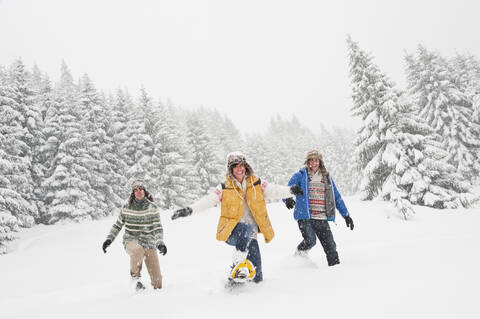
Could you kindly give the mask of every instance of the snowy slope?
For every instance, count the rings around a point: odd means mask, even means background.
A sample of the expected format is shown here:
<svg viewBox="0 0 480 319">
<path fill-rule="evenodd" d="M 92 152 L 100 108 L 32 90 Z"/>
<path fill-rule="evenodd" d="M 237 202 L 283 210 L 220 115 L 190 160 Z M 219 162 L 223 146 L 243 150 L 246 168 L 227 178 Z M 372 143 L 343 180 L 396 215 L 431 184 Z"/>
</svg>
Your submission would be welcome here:
<svg viewBox="0 0 480 319">
<path fill-rule="evenodd" d="M 164 212 L 162 217 L 169 254 L 159 257 L 164 278 L 164 289 L 155 292 L 149 287 L 144 293 L 134 293 L 129 281 L 129 260 L 121 245 L 121 238 L 117 238 L 105 255 L 101 250 L 101 245 L 116 217 L 88 223 L 36 227 L 25 231 L 12 253 L 0 257 L 0 318 L 131 318 L 138 315 L 156 318 L 282 318 L 308 316 L 339 318 L 480 318 L 480 312 L 476 304 L 480 280 L 480 257 L 478 253 L 480 216 L 480 209 L 440 211 L 419 207 L 413 220 L 405 222 L 394 214 L 390 206 L 383 202 L 362 202 L 354 197 L 346 197 L 345 201 L 355 221 L 355 231 L 347 229 L 342 218 L 332 226 L 342 264 L 331 268 L 327 267 L 323 251 L 318 243 L 307 260 L 291 256 L 300 239 L 300 234 L 290 213 L 281 203 L 270 204 L 269 209 L 276 236 L 267 246 L 259 235 L 264 266 L 264 282 L 232 293 L 226 292 L 223 287 L 231 257 L 232 248 L 214 239 L 219 208 L 214 208 L 200 215 L 174 221 L 169 220 L 171 212 Z M 149 277 L 144 269 L 144 280 Z"/>
</svg>

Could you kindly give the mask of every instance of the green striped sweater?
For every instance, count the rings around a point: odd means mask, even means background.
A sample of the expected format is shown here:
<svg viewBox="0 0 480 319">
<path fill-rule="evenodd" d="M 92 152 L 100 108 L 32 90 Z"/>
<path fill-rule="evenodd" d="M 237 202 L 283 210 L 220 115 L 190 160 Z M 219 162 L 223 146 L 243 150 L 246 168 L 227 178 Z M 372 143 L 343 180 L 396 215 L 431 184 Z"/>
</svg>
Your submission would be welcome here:
<svg viewBox="0 0 480 319">
<path fill-rule="evenodd" d="M 146 200 L 144 205 L 133 205 L 131 206 L 125 205 L 121 210 L 117 220 L 112 227 L 107 239 L 114 240 L 124 225 L 125 225 L 125 232 L 123 238 L 123 243 L 125 246 L 128 241 L 135 241 L 145 248 L 149 248 L 156 249 L 159 244 L 163 244 L 163 229 L 160 218 L 159 210 L 157 206 L 150 201 Z"/>
</svg>

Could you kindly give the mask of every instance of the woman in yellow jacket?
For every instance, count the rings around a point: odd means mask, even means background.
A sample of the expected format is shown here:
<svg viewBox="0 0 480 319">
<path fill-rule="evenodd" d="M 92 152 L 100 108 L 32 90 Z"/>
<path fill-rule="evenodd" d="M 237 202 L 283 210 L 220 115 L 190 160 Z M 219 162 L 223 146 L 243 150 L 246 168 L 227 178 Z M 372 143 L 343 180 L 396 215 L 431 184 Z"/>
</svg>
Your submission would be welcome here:
<svg viewBox="0 0 480 319">
<path fill-rule="evenodd" d="M 247 162 L 244 155 L 239 152 L 232 152 L 227 157 L 227 170 L 225 182 L 218 185 L 216 189 L 190 206 L 175 211 L 172 216 L 173 220 L 206 210 L 221 203 L 221 210 L 217 230 L 216 239 L 236 247 L 233 257 L 233 265 L 229 280 L 236 282 L 243 282 L 247 280 L 252 280 L 257 283 L 263 280 L 261 258 L 257 238 L 257 233 L 262 233 L 267 244 L 274 238 L 274 232 L 268 214 L 265 199 L 273 200 L 288 197 L 292 194 L 297 195 L 303 194 L 301 188 L 295 185 L 291 187 L 271 184 L 264 182 L 254 175 L 251 167 Z"/>
</svg>

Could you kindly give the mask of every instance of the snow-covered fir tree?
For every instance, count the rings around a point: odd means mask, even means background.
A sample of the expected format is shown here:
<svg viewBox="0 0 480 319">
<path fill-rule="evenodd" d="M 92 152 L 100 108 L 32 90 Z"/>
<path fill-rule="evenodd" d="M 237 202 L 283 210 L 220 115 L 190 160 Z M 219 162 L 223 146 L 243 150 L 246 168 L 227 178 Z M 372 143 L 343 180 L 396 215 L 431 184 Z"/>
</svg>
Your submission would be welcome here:
<svg viewBox="0 0 480 319">
<path fill-rule="evenodd" d="M 182 139 L 181 127 L 175 115 L 175 112 L 172 105 L 164 105 L 160 100 L 156 109 L 157 116 L 153 129 L 154 134 L 153 139 L 155 147 L 154 156 L 157 160 L 154 163 L 153 171 L 154 171 L 156 191 L 155 196 L 156 200 L 161 207 L 168 209 L 185 206 L 196 198 L 195 194 L 199 193 L 200 189 L 198 186 L 189 182 L 196 177 L 187 156 L 188 151 L 188 147 L 183 138 Z"/>
<path fill-rule="evenodd" d="M 29 188 L 29 177 L 27 176 L 29 164 L 28 159 L 23 157 L 28 151 L 28 145 L 22 140 L 27 131 L 23 126 L 24 122 L 24 118 L 21 113 L 19 105 L 15 100 L 16 91 L 10 85 L 6 78 L 5 73 L 0 74 L 0 254 L 7 253 L 7 242 L 15 238 L 14 232 L 18 231 L 22 227 L 29 227 L 33 226 L 36 213 L 36 208 L 32 205 L 22 196 Z"/>
<path fill-rule="evenodd" d="M 269 144 L 265 141 L 265 137 L 261 134 L 257 132 L 246 134 L 245 139 L 245 149 L 244 151 L 248 161 L 252 168 L 255 174 L 262 179 L 266 181 L 272 181 L 271 176 L 273 176 L 270 170 L 276 158 L 272 156 L 274 151 L 273 146 Z"/>
<path fill-rule="evenodd" d="M 134 107 L 133 100 L 128 92 L 118 88 L 110 103 L 109 112 L 110 116 L 107 134 L 113 140 L 113 149 L 114 157 L 109 160 L 110 164 L 114 167 L 114 171 L 120 175 L 120 180 L 117 181 L 112 185 L 114 192 L 123 198 L 127 198 L 130 190 L 125 173 L 127 169 L 127 157 L 123 150 L 128 138 L 126 128 L 129 121 L 128 117 L 129 113 Z"/>
<path fill-rule="evenodd" d="M 321 126 L 321 131 L 318 140 L 319 140 L 317 148 L 321 151 L 327 169 L 342 195 L 352 195 L 356 193 L 358 189 L 358 185 L 360 178 L 360 174 L 356 168 L 356 164 L 352 156 L 354 152 L 354 145 L 355 133 L 351 130 L 338 127 L 334 127 L 329 132 L 325 127 Z"/>
<path fill-rule="evenodd" d="M 143 86 L 140 89 L 140 95 L 138 101 L 138 106 L 145 116 L 144 121 L 145 130 L 148 135 L 152 137 L 154 134 L 154 127 L 159 118 L 158 115 L 159 115 L 157 110 L 154 110 L 154 103 L 153 98 L 149 96 L 148 92 L 146 90 Z"/>
<path fill-rule="evenodd" d="M 91 201 L 91 186 L 89 182 L 91 178 L 88 164 L 91 160 L 86 141 L 78 99 L 78 87 L 74 83 L 67 65 L 63 61 L 61 69 L 61 77 L 59 83 L 55 86 L 54 100 L 47 114 L 45 129 L 47 133 L 47 143 L 51 148 L 51 165 L 48 169 L 46 178 L 42 183 L 46 211 L 40 220 L 44 223 L 50 224 L 66 219 L 77 221 L 90 220 L 95 213 Z"/>
<path fill-rule="evenodd" d="M 201 119 L 197 112 L 192 112 L 187 115 L 186 123 L 188 130 L 187 135 L 188 143 L 190 147 L 189 151 L 192 159 L 192 169 L 196 174 L 195 180 L 191 181 L 201 185 L 201 191 L 204 195 L 210 188 L 217 186 L 219 182 L 225 179 L 224 159 L 220 159 L 215 147 L 212 137 L 208 133 L 206 125 Z"/>
<path fill-rule="evenodd" d="M 223 115 L 216 109 L 209 109 L 201 107 L 195 111 L 200 118 L 202 122 L 204 122 L 207 129 L 207 133 L 215 144 L 218 157 L 221 158 L 226 158 L 227 154 L 234 151 L 240 150 L 244 148 L 244 141 L 239 131 L 228 117 L 227 115 Z"/>
<path fill-rule="evenodd" d="M 457 53 L 456 56 L 451 59 L 450 64 L 450 70 L 451 74 L 454 79 L 455 84 L 464 95 L 472 109 L 472 121 L 474 124 L 477 131 L 476 136 L 480 136 L 479 127 L 480 129 L 480 61 L 475 57 L 470 54 L 461 54 Z M 480 177 L 477 175 L 476 183 L 480 182 Z M 476 158 L 480 158 L 480 147 L 478 150 L 479 154 Z M 475 178 L 473 180 L 475 183 Z"/>
<path fill-rule="evenodd" d="M 371 55 L 361 50 L 356 42 L 349 37 L 347 41 L 349 48 L 349 57 L 350 75 L 352 84 L 353 114 L 360 117 L 363 121 L 362 125 L 355 143 L 356 147 L 355 154 L 362 176 L 359 187 L 362 199 L 370 200 L 379 195 L 392 202 L 399 213 L 406 219 L 414 213 L 411 203 L 407 199 L 408 193 L 401 185 L 396 166 L 399 162 L 399 157 L 405 152 L 398 138 L 401 133 L 395 122 L 398 114 L 398 96 L 393 84 L 383 72 L 373 63 Z"/>
<path fill-rule="evenodd" d="M 383 158 L 393 169 L 382 188 L 381 196 L 386 199 L 397 198 L 397 202 L 408 201 L 409 203 L 437 208 L 456 208 L 462 205 L 468 207 L 475 199 L 469 191 L 469 183 L 464 182 L 452 165 L 447 163 L 448 154 L 442 147 L 442 138 L 419 116 L 415 114 L 414 109 L 405 96 L 398 100 L 398 111 L 392 115 L 392 141 L 388 144 Z M 398 207 L 406 218 L 411 214 L 406 205 Z"/>
<path fill-rule="evenodd" d="M 43 141 L 41 132 L 42 128 L 42 120 L 40 110 L 36 105 L 32 103 L 33 93 L 28 86 L 28 81 L 29 75 L 22 60 L 18 59 L 10 66 L 9 77 L 10 86 L 13 90 L 16 110 L 20 111 L 22 122 L 18 124 L 24 128 L 24 134 L 18 137 L 26 146 L 19 154 L 26 165 L 26 169 L 24 173 L 25 182 L 19 185 L 17 190 L 37 211 L 37 202 L 39 202 L 34 193 L 34 186 L 40 186 L 34 184 L 33 180 L 34 170 L 34 164 L 37 169 L 38 162 L 34 162 L 34 158 L 37 152 L 38 147 Z M 34 217 L 37 217 L 37 212 L 35 212 Z M 37 177 L 35 182 L 38 182 Z"/>
<path fill-rule="evenodd" d="M 390 173 L 391 169 L 383 159 L 383 154 L 389 142 L 392 138 L 391 119 L 397 110 L 397 95 L 393 88 L 393 83 L 379 69 L 372 61 L 371 55 L 360 49 L 357 42 L 348 37 L 347 42 L 348 46 L 350 75 L 351 80 L 353 105 L 352 109 L 353 115 L 362 118 L 362 124 L 358 132 L 355 144 L 355 158 L 360 172 L 362 172 L 362 177 L 359 186 L 362 200 L 370 200 L 378 195 Z"/>
<path fill-rule="evenodd" d="M 303 129 L 294 117 L 293 121 L 285 120 L 279 116 L 271 118 L 263 140 L 266 144 L 261 152 L 265 152 L 265 158 L 271 158 L 266 162 L 270 164 L 266 167 L 263 163 L 266 171 L 266 178 L 270 181 L 279 184 L 287 184 L 294 171 L 297 171 L 303 161 L 307 148 L 302 145 L 300 136 Z"/>
<path fill-rule="evenodd" d="M 45 208 L 43 200 L 43 194 L 41 184 L 45 177 L 45 173 L 48 165 L 47 161 L 49 160 L 43 152 L 43 148 L 46 143 L 46 139 L 44 135 L 45 119 L 47 111 L 52 101 L 52 89 L 50 81 L 47 75 L 43 74 L 39 68 L 35 65 L 31 74 L 28 85 L 32 93 L 31 100 L 31 108 L 35 115 L 35 119 L 32 123 L 34 124 L 34 129 L 32 151 L 32 172 L 33 190 L 36 200 L 36 205 L 39 211 L 39 216 L 45 212 Z"/>
<path fill-rule="evenodd" d="M 412 106 L 405 98 L 399 99 L 400 94 L 395 90 L 393 85 L 372 61 L 370 56 L 359 49 L 357 44 L 349 39 L 352 83 L 354 94 L 354 112 L 364 120 L 356 151 L 360 159 L 370 158 L 370 162 L 363 162 L 363 177 L 360 189 L 367 200 L 379 195 L 384 199 L 392 201 L 399 212 L 407 219 L 413 212 L 411 203 L 441 208 L 453 208 L 461 205 L 468 206 L 474 198 L 468 192 L 469 184 L 462 182 L 462 177 L 454 172 L 453 166 L 447 163 L 447 153 L 442 150 L 441 138 L 421 117 L 416 115 Z M 371 145 L 378 147 L 372 149 Z"/>
<path fill-rule="evenodd" d="M 303 167 L 306 154 L 309 150 L 316 149 L 320 150 L 326 160 L 327 168 L 332 174 L 338 187 L 345 193 L 351 194 L 356 187 L 358 178 L 352 177 L 356 172 L 353 161 L 351 159 L 353 151 L 353 134 L 341 134 L 337 131 L 330 133 L 324 127 L 319 135 L 302 125 L 295 116 L 286 120 L 279 116 L 271 118 L 269 126 L 263 135 L 257 132 L 246 135 L 245 151 L 255 171 L 266 180 L 281 184 L 286 184 L 294 173 Z"/>
<path fill-rule="evenodd" d="M 128 121 L 127 121 L 124 133 L 124 140 L 123 145 L 121 145 L 120 153 L 124 159 L 127 166 L 126 176 L 129 181 L 139 178 L 144 179 L 150 186 L 151 168 L 151 160 L 154 151 L 154 147 L 151 135 L 147 131 L 145 118 L 151 114 L 145 114 L 145 105 L 143 104 L 133 106 L 127 112 Z M 139 102 L 145 102 L 145 100 L 140 100 Z"/>
<path fill-rule="evenodd" d="M 458 53 L 449 61 L 450 73 L 452 78 L 455 84 L 461 92 L 465 94 L 469 102 L 473 104 L 473 100 L 480 95 L 480 61 L 476 58 L 470 54 L 462 54 Z"/>
<path fill-rule="evenodd" d="M 448 61 L 435 52 L 431 52 L 420 45 L 415 55 L 407 55 L 406 60 L 406 68 L 409 92 L 413 99 L 413 103 L 418 109 L 419 115 L 443 137 L 444 148 L 449 152 L 448 162 L 456 167 L 457 172 L 472 182 L 477 178 L 480 172 L 480 160 L 479 156 L 480 140 L 480 125 L 473 120 L 474 109 L 472 103 L 457 85 L 462 77 L 455 78 L 450 69 Z"/>
<path fill-rule="evenodd" d="M 90 191 L 91 205 L 94 209 L 92 213 L 92 218 L 97 218 L 109 215 L 121 205 L 122 200 L 114 191 L 112 185 L 123 180 L 115 169 L 116 158 L 111 137 L 107 134 L 109 122 L 108 111 L 106 102 L 97 91 L 86 73 L 82 78 L 79 84 L 79 109 L 84 131 L 84 135 L 86 146 L 88 153 L 88 162 L 84 163 L 88 171 L 87 178 L 90 185 Z"/>
</svg>

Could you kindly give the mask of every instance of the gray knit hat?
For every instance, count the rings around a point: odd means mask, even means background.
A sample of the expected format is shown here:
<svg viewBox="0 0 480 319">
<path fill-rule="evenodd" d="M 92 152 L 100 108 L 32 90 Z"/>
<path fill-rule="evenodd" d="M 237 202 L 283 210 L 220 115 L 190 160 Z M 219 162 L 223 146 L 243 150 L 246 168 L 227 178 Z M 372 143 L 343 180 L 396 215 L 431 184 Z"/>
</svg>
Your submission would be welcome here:
<svg viewBox="0 0 480 319">
<path fill-rule="evenodd" d="M 241 163 L 245 164 L 246 172 L 246 176 L 250 176 L 253 175 L 253 170 L 249 164 L 247 162 L 244 154 L 238 151 L 236 151 L 228 154 L 226 159 L 227 165 L 227 170 L 230 177 L 233 176 L 233 168 L 237 165 Z"/>
<path fill-rule="evenodd" d="M 146 189 L 146 185 L 144 181 L 145 180 L 140 179 L 136 179 L 131 183 L 131 187 L 133 191 L 134 190 L 138 188 L 144 189 L 144 190 Z"/>
</svg>

